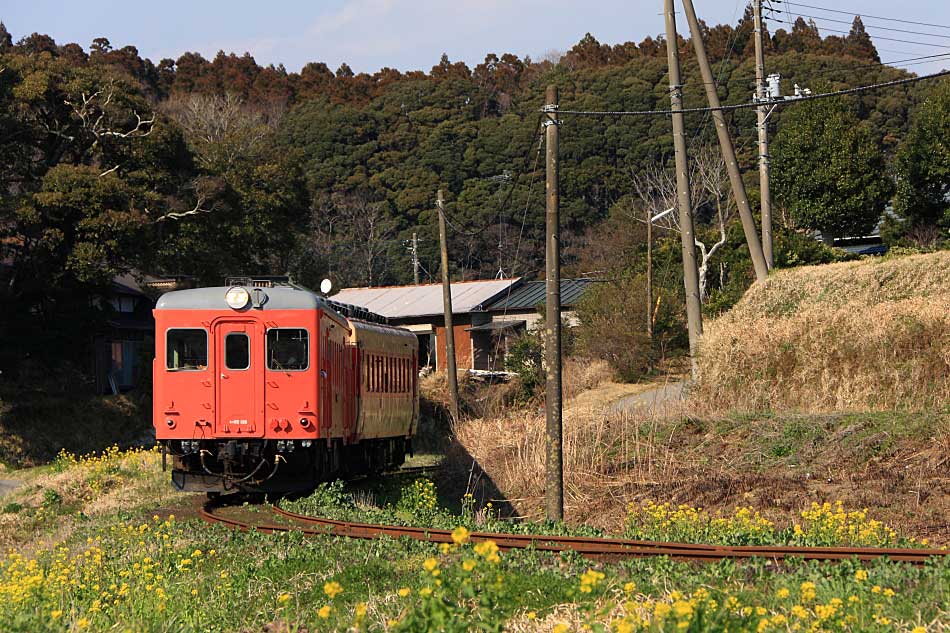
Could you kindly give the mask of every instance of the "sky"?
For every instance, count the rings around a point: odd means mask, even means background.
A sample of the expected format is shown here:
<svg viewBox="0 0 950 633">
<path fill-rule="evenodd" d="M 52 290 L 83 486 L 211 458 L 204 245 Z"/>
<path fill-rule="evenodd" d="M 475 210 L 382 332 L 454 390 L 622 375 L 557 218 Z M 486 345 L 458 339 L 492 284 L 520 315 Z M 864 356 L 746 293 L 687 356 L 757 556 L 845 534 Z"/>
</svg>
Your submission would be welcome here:
<svg viewBox="0 0 950 633">
<path fill-rule="evenodd" d="M 445 52 L 453 62 L 460 60 L 473 66 L 483 61 L 486 54 L 510 52 L 538 59 L 550 53 L 566 51 L 589 31 L 602 43 L 616 44 L 663 33 L 662 0 L 273 0 L 266 2 L 243 0 L 166 0 L 156 3 L 115 0 L 54 1 L 50 0 L 0 0 L 0 18 L 16 40 L 33 32 L 47 33 L 59 43 L 77 42 L 87 49 L 94 37 L 107 37 L 115 49 L 130 44 L 154 61 L 195 50 L 210 59 L 220 50 L 242 54 L 247 51 L 261 64 L 282 64 L 292 72 L 311 61 L 323 61 L 334 70 L 344 61 L 356 72 L 373 72 L 385 66 L 402 70 L 429 70 Z M 950 68 L 950 3 L 946 0 L 906 0 L 898 4 L 891 0 L 810 0 L 806 3 L 771 0 L 773 7 L 786 12 L 768 20 L 771 32 L 782 26 L 788 15 L 814 16 L 822 34 L 835 34 L 831 29 L 848 30 L 853 12 L 860 12 L 885 62 L 946 53 L 942 59 L 898 64 L 920 74 Z M 694 0 L 699 17 L 709 23 L 736 23 L 748 0 Z M 680 33 L 688 31 L 682 13 L 678 18 Z M 930 27 L 894 20 L 926 22 Z M 814 7 L 833 7 L 842 14 Z"/>
</svg>

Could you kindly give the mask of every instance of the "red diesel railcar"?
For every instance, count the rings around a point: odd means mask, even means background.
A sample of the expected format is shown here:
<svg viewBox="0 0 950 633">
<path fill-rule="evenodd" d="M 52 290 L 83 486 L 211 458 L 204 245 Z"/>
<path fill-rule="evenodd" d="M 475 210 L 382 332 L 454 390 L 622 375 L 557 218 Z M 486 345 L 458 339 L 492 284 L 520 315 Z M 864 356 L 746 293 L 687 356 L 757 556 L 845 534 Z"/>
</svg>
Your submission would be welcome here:
<svg viewBox="0 0 950 633">
<path fill-rule="evenodd" d="M 411 332 L 369 320 L 378 317 L 360 309 L 332 302 L 300 286 L 247 282 L 237 285 L 176 291 L 161 296 L 155 309 L 156 349 L 153 372 L 153 424 L 164 455 L 172 457 L 172 481 L 178 489 L 203 491 L 214 494 L 226 491 L 287 491 L 308 489 L 324 479 L 394 468 L 403 462 L 418 424 L 417 339 Z"/>
</svg>

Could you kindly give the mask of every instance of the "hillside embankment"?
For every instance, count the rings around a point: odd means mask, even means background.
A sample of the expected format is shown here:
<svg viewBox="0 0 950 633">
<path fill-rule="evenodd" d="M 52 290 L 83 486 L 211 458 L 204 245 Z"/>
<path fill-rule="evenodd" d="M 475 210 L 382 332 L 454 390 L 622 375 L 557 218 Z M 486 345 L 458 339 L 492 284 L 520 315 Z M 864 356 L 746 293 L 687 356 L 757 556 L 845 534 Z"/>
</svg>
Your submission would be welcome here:
<svg viewBox="0 0 950 633">
<path fill-rule="evenodd" d="M 700 379 L 692 398 L 711 410 L 830 412 L 834 411 L 935 410 L 950 405 L 950 252 L 939 253 L 864 260 L 776 271 L 765 283 L 755 285 L 733 309 L 707 325 L 699 358 Z"/>
<path fill-rule="evenodd" d="M 733 310 L 708 324 L 700 361 L 701 381 L 689 387 L 685 403 L 677 398 L 635 409 L 615 406 L 619 398 L 602 382 L 566 401 L 564 416 L 564 458 L 566 515 L 569 521 L 616 528 L 624 523 L 629 507 L 651 502 L 698 505 L 723 513 L 750 504 L 778 523 L 793 524 L 811 504 L 842 501 L 845 508 L 864 508 L 907 533 L 942 543 L 950 542 L 950 476 L 950 414 L 950 252 L 780 270 L 765 283 L 754 287 Z M 536 517 L 544 513 L 544 412 L 508 410 L 502 414 L 466 420 L 457 425 L 454 434 L 464 452 L 459 464 L 467 470 L 474 459 L 519 515 Z M 668 389 L 669 382 L 653 384 L 654 393 Z"/>
</svg>

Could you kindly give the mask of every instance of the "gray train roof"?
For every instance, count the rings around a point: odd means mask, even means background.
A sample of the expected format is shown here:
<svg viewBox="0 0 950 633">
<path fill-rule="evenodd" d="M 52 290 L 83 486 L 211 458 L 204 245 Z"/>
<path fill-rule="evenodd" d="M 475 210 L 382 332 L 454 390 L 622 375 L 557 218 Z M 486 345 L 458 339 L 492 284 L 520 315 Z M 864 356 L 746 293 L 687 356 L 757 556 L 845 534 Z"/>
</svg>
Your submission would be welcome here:
<svg viewBox="0 0 950 633">
<path fill-rule="evenodd" d="M 156 303 L 156 310 L 232 310 L 224 299 L 229 287 L 207 287 L 174 291 L 163 294 Z M 268 310 L 302 309 L 307 310 L 320 309 L 337 312 L 322 296 L 302 288 L 277 286 L 269 288 L 247 288 L 253 297 L 258 291 L 266 298 L 259 307 L 249 308 Z M 259 301 L 253 300 L 255 306 Z"/>
</svg>

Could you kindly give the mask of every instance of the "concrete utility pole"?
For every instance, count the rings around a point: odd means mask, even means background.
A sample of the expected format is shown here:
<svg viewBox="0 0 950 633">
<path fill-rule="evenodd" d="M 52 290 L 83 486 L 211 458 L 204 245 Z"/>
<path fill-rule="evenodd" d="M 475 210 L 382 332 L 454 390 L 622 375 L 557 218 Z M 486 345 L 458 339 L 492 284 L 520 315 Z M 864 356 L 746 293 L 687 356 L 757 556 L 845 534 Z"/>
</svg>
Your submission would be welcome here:
<svg viewBox="0 0 950 633">
<path fill-rule="evenodd" d="M 546 326 L 545 334 L 546 390 L 546 517 L 552 520 L 562 520 L 564 515 L 563 482 L 562 401 L 560 294 L 559 199 L 558 118 L 557 111 L 559 98 L 557 86 L 549 85 L 546 91 L 544 110 L 547 116 L 545 121 L 546 153 Z"/>
<path fill-rule="evenodd" d="M 420 281 L 419 273 L 420 265 L 418 255 L 418 246 L 417 233 L 413 231 L 411 250 L 414 279 L 414 285 L 419 285 Z"/>
<path fill-rule="evenodd" d="M 723 113 L 712 71 L 706 53 L 702 35 L 693 5 L 692 0 L 682 0 L 691 34 L 692 40 L 701 72 L 710 108 L 713 108 L 712 115 L 715 125 L 722 154 L 730 178 L 731 186 L 737 205 L 757 280 L 762 281 L 768 278 L 768 266 L 765 259 L 758 233 L 739 170 L 734 148 Z"/>
<path fill-rule="evenodd" d="M 760 185 L 762 231 L 762 249 L 769 270 L 774 266 L 770 186 L 767 118 L 768 114 L 764 101 L 766 97 L 766 81 L 764 57 L 764 31 L 762 23 L 762 0 L 753 0 L 756 71 L 756 96 L 760 104 L 756 109 L 757 117 Z"/>
<path fill-rule="evenodd" d="M 444 321 L 446 337 L 446 357 L 448 386 L 450 399 L 450 412 L 454 421 L 459 421 L 459 398 L 454 338 L 452 304 L 447 243 L 446 221 L 445 220 L 443 194 L 440 188 L 437 193 L 437 202 L 439 225 L 443 294 Z"/>
<path fill-rule="evenodd" d="M 672 0 L 664 0 L 668 65 L 669 69 L 670 93 L 675 161 L 677 196 L 679 211 L 685 289 L 690 353 L 693 380 L 697 378 L 696 358 L 698 350 L 698 343 L 703 331 L 698 269 L 696 260 L 694 227 L 692 212 L 685 132 L 684 115 L 680 112 L 683 108 L 679 60 L 677 46 L 678 41 Z"/>
</svg>

